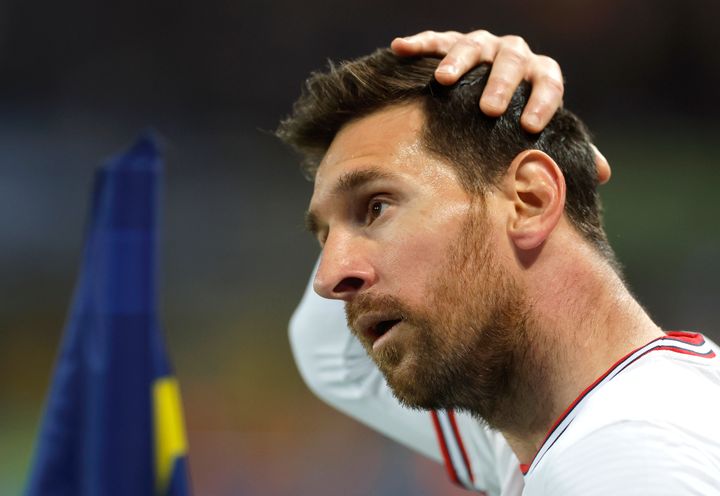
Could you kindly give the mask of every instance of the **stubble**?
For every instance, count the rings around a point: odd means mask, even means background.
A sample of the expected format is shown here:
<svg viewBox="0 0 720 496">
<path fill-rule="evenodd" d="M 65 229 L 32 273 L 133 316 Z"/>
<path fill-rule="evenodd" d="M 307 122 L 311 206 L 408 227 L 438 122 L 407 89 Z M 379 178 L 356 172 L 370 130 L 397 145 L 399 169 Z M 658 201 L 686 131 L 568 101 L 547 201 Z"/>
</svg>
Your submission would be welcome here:
<svg viewBox="0 0 720 496">
<path fill-rule="evenodd" d="M 531 305 L 521 286 L 495 256 L 488 235 L 488 223 L 483 212 L 473 209 L 444 263 L 428 279 L 426 304 L 421 307 L 411 307 L 393 295 L 361 294 L 345 306 L 350 327 L 357 317 L 367 312 L 386 312 L 403 316 L 402 326 L 403 338 L 388 342 L 374 350 L 366 336 L 356 333 L 383 374 L 398 400 L 406 406 L 423 409 L 451 409 L 468 412 L 492 427 L 507 432 L 534 431 L 548 424 L 548 412 L 553 411 L 549 401 L 552 384 L 551 364 L 557 351 L 544 337 L 534 319 Z"/>
</svg>

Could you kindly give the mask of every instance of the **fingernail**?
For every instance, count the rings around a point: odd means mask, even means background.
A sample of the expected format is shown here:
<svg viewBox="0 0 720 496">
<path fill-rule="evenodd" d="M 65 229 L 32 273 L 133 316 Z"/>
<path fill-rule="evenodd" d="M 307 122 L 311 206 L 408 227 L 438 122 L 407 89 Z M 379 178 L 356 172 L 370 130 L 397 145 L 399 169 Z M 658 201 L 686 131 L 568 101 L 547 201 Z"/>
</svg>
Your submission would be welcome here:
<svg viewBox="0 0 720 496">
<path fill-rule="evenodd" d="M 438 67 L 436 72 L 445 74 L 454 75 L 458 73 L 458 69 L 456 66 L 449 64 L 444 64 Z"/>
</svg>

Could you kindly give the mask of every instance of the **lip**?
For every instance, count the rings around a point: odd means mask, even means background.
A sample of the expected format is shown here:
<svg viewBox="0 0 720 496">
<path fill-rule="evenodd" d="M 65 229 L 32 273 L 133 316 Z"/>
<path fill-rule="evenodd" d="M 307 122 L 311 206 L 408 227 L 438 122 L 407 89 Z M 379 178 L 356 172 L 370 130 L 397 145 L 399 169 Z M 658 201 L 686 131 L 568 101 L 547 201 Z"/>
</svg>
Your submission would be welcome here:
<svg viewBox="0 0 720 496">
<path fill-rule="evenodd" d="M 371 344 L 373 348 L 379 345 L 390 332 L 399 324 L 404 320 L 400 315 L 387 314 L 383 313 L 368 313 L 363 315 L 355 321 L 353 328 L 366 340 Z"/>
</svg>

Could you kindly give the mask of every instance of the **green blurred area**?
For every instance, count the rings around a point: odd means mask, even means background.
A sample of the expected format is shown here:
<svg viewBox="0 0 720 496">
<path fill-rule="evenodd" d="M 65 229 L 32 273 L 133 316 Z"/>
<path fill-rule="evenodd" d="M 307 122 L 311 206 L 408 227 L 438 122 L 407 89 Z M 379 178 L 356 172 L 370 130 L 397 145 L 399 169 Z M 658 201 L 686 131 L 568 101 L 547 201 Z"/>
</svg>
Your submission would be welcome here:
<svg viewBox="0 0 720 496">
<path fill-rule="evenodd" d="M 720 295 L 718 281 L 720 277 L 720 230 L 718 224 L 717 186 L 720 180 L 720 167 L 713 153 L 715 146 L 711 132 L 705 128 L 702 135 L 679 131 L 658 137 L 647 132 L 627 131 L 603 143 L 603 149 L 613 167 L 613 178 L 602 190 L 605 212 L 606 232 L 624 267 L 628 283 L 659 324 L 669 329 L 698 329 L 716 340 L 720 335 L 720 319 L 714 305 Z"/>
</svg>

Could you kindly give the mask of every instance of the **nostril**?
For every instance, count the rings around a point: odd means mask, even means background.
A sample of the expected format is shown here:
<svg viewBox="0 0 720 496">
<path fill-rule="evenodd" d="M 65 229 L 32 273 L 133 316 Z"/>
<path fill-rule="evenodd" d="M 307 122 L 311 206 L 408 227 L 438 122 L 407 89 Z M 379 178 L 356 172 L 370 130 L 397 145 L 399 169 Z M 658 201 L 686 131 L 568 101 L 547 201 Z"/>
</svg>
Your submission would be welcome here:
<svg viewBox="0 0 720 496">
<path fill-rule="evenodd" d="M 333 288 L 333 293 L 345 293 L 359 290 L 364 285 L 364 281 L 362 279 L 354 277 L 346 277 L 338 284 Z"/>
</svg>

